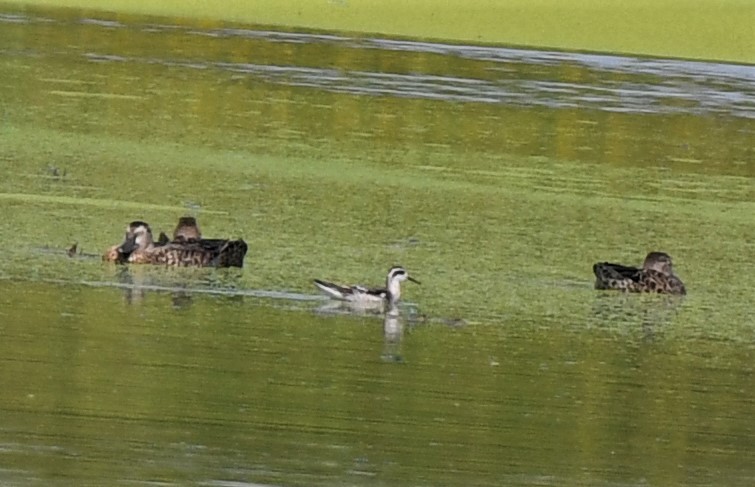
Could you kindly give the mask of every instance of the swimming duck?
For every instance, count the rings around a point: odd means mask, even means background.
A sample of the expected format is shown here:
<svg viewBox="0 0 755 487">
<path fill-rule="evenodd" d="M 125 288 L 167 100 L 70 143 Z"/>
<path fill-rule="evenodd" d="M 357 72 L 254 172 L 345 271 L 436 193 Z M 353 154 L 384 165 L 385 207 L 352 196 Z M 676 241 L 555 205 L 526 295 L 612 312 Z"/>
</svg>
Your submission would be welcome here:
<svg viewBox="0 0 755 487">
<path fill-rule="evenodd" d="M 173 233 L 173 241 L 178 241 L 201 240 L 201 232 L 195 218 L 190 216 L 185 216 L 180 218 L 176 227 Z"/>
<path fill-rule="evenodd" d="M 111 262 L 121 264 L 126 263 L 129 255 L 121 252 L 121 243 L 108 248 L 102 255 L 102 260 L 106 262 Z M 160 232 L 158 241 L 153 243 L 156 246 L 163 246 L 171 242 L 169 238 L 164 232 Z"/>
<path fill-rule="evenodd" d="M 222 247 L 227 243 L 227 239 L 209 239 L 203 238 L 197 222 L 195 218 L 190 216 L 185 216 L 180 218 L 173 233 L 173 241 L 178 243 L 189 242 L 199 243 L 208 248 Z M 239 267 L 243 267 L 243 254 L 239 258 L 238 254 L 224 252 L 219 258 L 217 266 L 222 267 L 234 266 Z"/>
<path fill-rule="evenodd" d="M 346 286 L 318 279 L 314 279 L 314 284 L 325 294 L 334 299 L 345 301 L 362 306 L 377 305 L 383 305 L 387 303 L 392 306 L 396 304 L 400 298 L 401 294 L 400 283 L 407 280 L 420 284 L 420 282 L 409 275 L 407 271 L 402 267 L 398 266 L 394 266 L 389 271 L 386 278 L 386 288 L 369 288 L 359 285 L 354 285 Z"/>
<path fill-rule="evenodd" d="M 605 262 L 594 264 L 593 271 L 596 277 L 595 289 L 613 289 L 628 292 L 644 292 L 678 294 L 686 294 L 685 286 L 679 277 L 674 273 L 671 256 L 663 252 L 649 252 L 645 259 L 642 268 L 638 268 Z"/>
<path fill-rule="evenodd" d="M 156 264 L 185 267 L 191 266 L 202 267 L 210 266 L 217 267 L 243 267 L 243 260 L 247 251 L 247 244 L 242 240 L 209 239 L 180 241 L 176 240 L 162 245 L 156 245 L 153 241 L 152 233 L 148 224 L 142 221 L 133 221 L 127 228 L 124 242 L 120 245 L 109 249 L 103 259 L 116 262 L 124 262 L 142 264 Z"/>
</svg>

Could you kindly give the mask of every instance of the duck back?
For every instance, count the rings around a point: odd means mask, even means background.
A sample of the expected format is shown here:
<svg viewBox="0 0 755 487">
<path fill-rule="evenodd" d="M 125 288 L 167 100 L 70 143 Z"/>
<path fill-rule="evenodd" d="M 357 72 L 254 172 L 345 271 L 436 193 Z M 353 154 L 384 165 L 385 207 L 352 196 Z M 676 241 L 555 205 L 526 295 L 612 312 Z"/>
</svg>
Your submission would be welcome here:
<svg viewBox="0 0 755 487">
<path fill-rule="evenodd" d="M 594 264 L 593 269 L 596 278 L 595 289 L 608 289 L 621 290 L 627 292 L 666 293 L 673 294 L 686 294 L 686 290 L 681 280 L 673 274 L 669 274 L 650 269 L 642 269 L 605 262 Z"/>
</svg>

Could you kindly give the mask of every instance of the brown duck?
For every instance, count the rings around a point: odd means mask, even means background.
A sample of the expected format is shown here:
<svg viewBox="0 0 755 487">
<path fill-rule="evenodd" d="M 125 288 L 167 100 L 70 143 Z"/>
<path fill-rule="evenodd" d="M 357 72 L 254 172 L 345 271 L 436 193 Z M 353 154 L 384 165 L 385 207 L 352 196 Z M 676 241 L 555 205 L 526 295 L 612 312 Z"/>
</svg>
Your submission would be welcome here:
<svg viewBox="0 0 755 487">
<path fill-rule="evenodd" d="M 201 240 L 201 232 L 195 218 L 190 216 L 185 216 L 180 218 L 176 227 L 173 233 L 173 241 L 184 241 Z"/>
<path fill-rule="evenodd" d="M 141 221 L 134 221 L 127 228 L 126 235 L 123 243 L 118 246 L 111 247 L 103 256 L 103 260 L 121 263 L 150 264 L 184 267 L 243 267 L 243 262 L 247 249 L 247 244 L 242 240 L 210 239 L 191 239 L 181 238 L 162 244 L 153 242 L 152 232 L 148 224 Z"/>
<path fill-rule="evenodd" d="M 661 252 L 650 252 L 645 259 L 642 268 L 638 268 L 605 262 L 594 264 L 593 271 L 596 277 L 595 289 L 611 289 L 629 292 L 640 292 L 678 294 L 686 294 L 686 290 L 682 281 L 673 271 L 672 259 L 668 254 Z"/>
<path fill-rule="evenodd" d="M 125 254 L 121 251 L 121 243 L 108 248 L 102 255 L 102 260 L 106 262 L 110 262 L 122 264 L 127 263 L 129 255 Z M 160 246 L 167 245 L 170 241 L 169 237 L 165 233 L 161 231 L 158 240 L 153 244 L 156 246 Z M 127 230 L 127 236 L 128 234 L 128 228 Z M 69 256 L 70 254 L 70 248 L 69 250 Z"/>
</svg>

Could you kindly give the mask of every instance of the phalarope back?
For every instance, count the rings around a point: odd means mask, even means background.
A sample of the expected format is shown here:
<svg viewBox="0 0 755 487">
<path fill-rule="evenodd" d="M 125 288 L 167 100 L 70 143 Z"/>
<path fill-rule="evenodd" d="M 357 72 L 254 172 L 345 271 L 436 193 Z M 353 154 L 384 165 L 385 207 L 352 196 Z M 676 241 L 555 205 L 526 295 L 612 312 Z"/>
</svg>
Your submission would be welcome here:
<svg viewBox="0 0 755 487">
<path fill-rule="evenodd" d="M 314 284 L 325 294 L 334 299 L 365 305 L 374 304 L 381 304 L 388 303 L 392 305 L 396 303 L 400 298 L 401 294 L 400 283 L 406 279 L 421 285 L 419 281 L 410 276 L 404 268 L 399 266 L 394 266 L 389 271 L 387 275 L 385 288 L 369 288 L 359 285 L 346 286 L 326 281 L 315 279 Z"/>
<path fill-rule="evenodd" d="M 638 268 L 605 262 L 594 264 L 593 271 L 596 277 L 595 288 L 621 290 L 627 292 L 641 292 L 679 294 L 686 294 L 685 286 L 679 277 L 674 273 L 672 259 L 668 254 L 661 252 L 650 252 L 645 259 L 642 268 Z"/>
</svg>

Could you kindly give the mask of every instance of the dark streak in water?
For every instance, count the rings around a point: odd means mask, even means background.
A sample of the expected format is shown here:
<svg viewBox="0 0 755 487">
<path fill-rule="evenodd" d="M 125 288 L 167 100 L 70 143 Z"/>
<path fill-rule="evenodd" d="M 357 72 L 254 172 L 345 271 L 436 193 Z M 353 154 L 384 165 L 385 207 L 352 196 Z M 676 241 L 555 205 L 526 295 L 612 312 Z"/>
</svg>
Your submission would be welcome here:
<svg viewBox="0 0 755 487">
<path fill-rule="evenodd" d="M 144 284 L 136 284 L 107 281 L 89 281 L 85 280 L 77 281 L 63 279 L 41 278 L 33 281 L 66 286 L 77 285 L 90 287 L 127 289 L 145 291 L 174 292 L 183 292 L 195 294 L 203 294 L 225 296 L 242 296 L 306 302 L 310 301 L 319 302 L 327 300 L 324 296 L 289 292 L 255 289 L 211 288 L 206 288 Z M 1 276 L 0 281 L 5 279 Z"/>
</svg>

